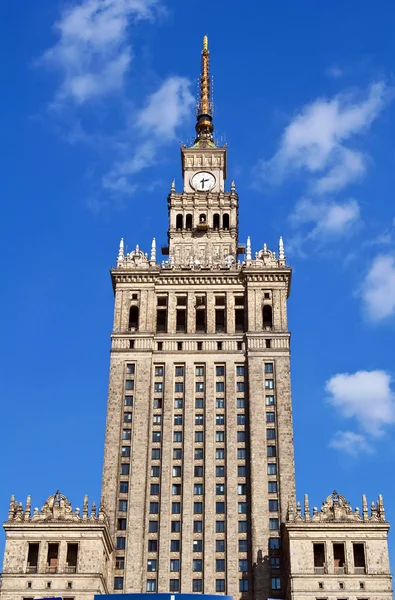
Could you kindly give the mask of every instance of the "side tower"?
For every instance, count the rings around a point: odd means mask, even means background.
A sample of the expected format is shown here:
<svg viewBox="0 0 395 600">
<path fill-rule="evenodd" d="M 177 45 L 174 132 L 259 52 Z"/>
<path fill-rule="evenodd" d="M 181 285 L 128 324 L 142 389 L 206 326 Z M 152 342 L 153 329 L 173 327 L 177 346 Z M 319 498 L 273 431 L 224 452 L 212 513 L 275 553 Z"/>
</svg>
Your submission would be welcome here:
<svg viewBox="0 0 395 600">
<path fill-rule="evenodd" d="M 238 197 L 234 182 L 226 192 L 226 147 L 218 147 L 213 138 L 212 103 L 210 91 L 208 38 L 204 38 L 195 143 L 181 149 L 183 185 L 179 193 L 173 181 L 168 199 L 169 216 L 168 245 L 163 251 L 167 259 L 158 265 L 154 238 L 149 256 L 138 248 L 126 254 L 122 239 L 116 267 L 111 271 L 115 300 L 102 493 L 116 550 L 110 588 L 126 592 L 186 592 L 225 593 L 236 598 L 284 597 L 285 583 L 280 534 L 281 523 L 285 522 L 288 502 L 295 502 L 293 445 L 287 307 L 291 276 L 281 238 L 277 255 L 265 246 L 253 256 L 249 239 L 246 247 L 238 245 Z"/>
</svg>

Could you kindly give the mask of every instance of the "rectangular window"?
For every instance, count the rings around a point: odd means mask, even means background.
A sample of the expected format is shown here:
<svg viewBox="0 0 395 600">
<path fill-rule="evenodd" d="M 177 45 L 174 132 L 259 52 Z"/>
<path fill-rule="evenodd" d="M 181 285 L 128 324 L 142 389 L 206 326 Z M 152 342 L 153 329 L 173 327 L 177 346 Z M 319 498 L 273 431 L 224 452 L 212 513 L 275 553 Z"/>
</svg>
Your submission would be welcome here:
<svg viewBox="0 0 395 600">
<path fill-rule="evenodd" d="M 235 318 L 235 328 L 236 332 L 243 332 L 244 330 L 244 310 L 239 308 L 236 308 L 234 312 Z"/>
<path fill-rule="evenodd" d="M 323 543 L 313 543 L 314 565 L 315 570 L 318 570 L 319 573 L 321 570 L 323 574 L 324 572 L 325 558 L 325 544 Z"/>
<path fill-rule="evenodd" d="M 246 423 L 246 415 L 244 414 L 238 414 L 237 417 L 237 425 L 245 425 Z"/>
<path fill-rule="evenodd" d="M 216 569 L 215 567 L 216 572 L 225 572 L 225 560 L 223 559 L 217 559 L 216 562 Z"/>
<path fill-rule="evenodd" d="M 183 455 L 182 454 L 182 449 L 180 448 L 174 448 L 173 451 L 173 459 L 176 460 L 181 460 Z M 176 476 L 182 476 L 180 475 L 173 475 Z"/>
<path fill-rule="evenodd" d="M 225 406 L 225 402 L 224 398 L 217 398 L 216 401 L 216 408 L 219 409 L 223 409 Z"/>
<path fill-rule="evenodd" d="M 147 562 L 147 571 L 150 572 L 156 572 L 157 570 L 157 560 L 155 559 L 149 559 Z"/>
<path fill-rule="evenodd" d="M 159 431 L 153 431 L 152 434 L 152 442 L 156 443 L 161 441 L 161 432 Z"/>
<path fill-rule="evenodd" d="M 181 477 L 182 473 L 182 467 L 178 465 L 174 466 L 173 465 L 172 471 L 173 477 Z"/>
<path fill-rule="evenodd" d="M 264 368 L 265 373 L 273 373 L 273 363 L 265 363 Z"/>
<path fill-rule="evenodd" d="M 225 310 L 223 309 L 216 309 L 215 312 L 215 331 L 218 332 L 226 332 L 226 327 Z"/>
<path fill-rule="evenodd" d="M 224 442 L 225 438 L 225 432 L 223 431 L 217 431 L 216 434 L 216 442 Z"/>
<path fill-rule="evenodd" d="M 247 459 L 246 458 L 246 449 L 244 448 L 238 448 L 237 451 L 237 458 L 243 460 Z"/>
<path fill-rule="evenodd" d="M 225 579 L 216 579 L 216 592 L 225 592 Z"/>
<path fill-rule="evenodd" d="M 276 569 L 280 568 L 280 558 L 278 557 L 270 557 L 269 560 L 269 564 L 272 569 Z"/>
<path fill-rule="evenodd" d="M 157 316 L 156 331 L 159 333 L 167 333 L 167 309 L 157 309 Z"/>
<path fill-rule="evenodd" d="M 272 379 L 266 379 L 265 382 L 265 389 L 274 389 L 274 380 Z"/>
<path fill-rule="evenodd" d="M 272 577 L 271 580 L 271 586 L 272 590 L 280 590 L 281 588 L 281 579 L 278 577 Z"/>
<path fill-rule="evenodd" d="M 158 542 L 157 540 L 148 540 L 148 552 L 157 552 Z"/>
<path fill-rule="evenodd" d="M 200 559 L 193 559 L 193 571 L 196 572 L 201 572 L 202 570 L 202 560 Z"/>
<path fill-rule="evenodd" d="M 238 502 L 238 513 L 241 514 L 246 514 L 247 512 L 247 503 L 245 502 Z"/>
<path fill-rule="evenodd" d="M 223 539 L 218 539 L 220 540 L 216 540 L 216 552 L 225 552 L 225 540 Z"/>
<path fill-rule="evenodd" d="M 178 415 L 178 414 L 174 416 L 174 425 L 182 425 L 183 423 L 183 415 Z"/>
<path fill-rule="evenodd" d="M 216 425 L 224 425 L 225 423 L 225 415 L 221 414 L 217 415 L 216 416 Z"/>
<path fill-rule="evenodd" d="M 155 369 L 155 377 L 163 377 L 163 366 L 156 366 Z"/>
<path fill-rule="evenodd" d="M 178 393 L 182 393 L 184 390 L 184 383 L 182 382 L 175 382 L 175 392 Z"/>
<path fill-rule="evenodd" d="M 66 566 L 66 572 L 70 573 L 72 572 L 76 572 L 77 568 L 78 560 L 78 552 L 79 548 L 78 543 L 67 543 Z"/>
<path fill-rule="evenodd" d="M 181 495 L 181 484 L 173 484 L 172 487 L 172 495 Z"/>
<path fill-rule="evenodd" d="M 268 440 L 275 439 L 276 437 L 276 432 L 274 428 L 268 428 L 266 432 L 266 437 Z"/>
<path fill-rule="evenodd" d="M 179 572 L 180 568 L 180 563 L 179 559 L 171 559 L 170 562 L 170 571 L 173 572 Z"/>
<path fill-rule="evenodd" d="M 204 415 L 202 414 L 199 414 L 195 415 L 195 425 L 196 425 L 200 426 L 204 424 Z"/>
<path fill-rule="evenodd" d="M 277 473 L 277 467 L 276 463 L 269 463 L 267 466 L 267 471 L 268 475 L 276 475 Z"/>
<path fill-rule="evenodd" d="M 243 578 L 239 580 L 239 591 L 242 592 L 247 592 L 249 589 L 249 583 L 247 578 Z"/>
<path fill-rule="evenodd" d="M 130 464 L 128 463 L 122 463 L 121 465 L 120 474 L 123 475 L 129 475 L 130 469 Z"/>
<path fill-rule="evenodd" d="M 179 592 L 180 586 L 180 580 L 178 579 L 170 579 L 169 582 L 169 588 L 170 592 Z"/>
<path fill-rule="evenodd" d="M 179 332 L 185 332 L 186 330 L 187 318 L 187 311 L 184 309 L 178 309 L 176 312 L 176 331 Z"/>
<path fill-rule="evenodd" d="M 203 512 L 203 503 L 201 502 L 194 502 L 194 514 L 202 514 Z"/>
<path fill-rule="evenodd" d="M 158 514 L 159 512 L 159 503 L 157 502 L 150 502 L 150 511 L 149 509 L 150 514 Z"/>
<path fill-rule="evenodd" d="M 225 475 L 225 467 L 223 466 L 217 466 L 216 469 L 216 476 L 219 477 L 224 477 Z"/>
<path fill-rule="evenodd" d="M 238 532 L 241 533 L 247 533 L 248 529 L 248 522 L 244 520 L 242 521 L 238 521 Z M 240 546 L 239 548 L 239 551 L 248 551 L 246 550 L 240 550 Z M 245 540 L 239 540 L 242 541 L 247 541 Z"/>
<path fill-rule="evenodd" d="M 274 423 L 275 421 L 275 413 L 271 411 L 266 413 L 266 422 L 269 423 Z"/>
<path fill-rule="evenodd" d="M 270 518 L 269 521 L 269 529 L 272 530 L 278 530 L 279 528 L 279 519 L 277 518 Z"/>
<path fill-rule="evenodd" d="M 170 540 L 170 551 L 173 552 L 179 552 L 180 550 L 180 540 Z"/>
<path fill-rule="evenodd" d="M 117 521 L 117 529 L 121 531 L 122 531 L 126 530 L 127 524 L 127 519 L 125 518 L 119 518 Z"/>
<path fill-rule="evenodd" d="M 203 522 L 200 520 L 195 520 L 193 523 L 193 532 L 196 533 L 202 533 L 203 529 Z"/>
<path fill-rule="evenodd" d="M 131 440 L 131 429 L 123 429 L 122 432 L 122 440 L 127 441 L 127 440 Z"/>
<path fill-rule="evenodd" d="M 194 540 L 193 543 L 193 552 L 202 552 L 203 550 L 203 544 L 202 540 Z"/>
<path fill-rule="evenodd" d="M 278 511 L 278 500 L 276 499 L 272 499 L 274 500 L 269 500 L 269 510 L 270 512 L 274 512 Z"/>
<path fill-rule="evenodd" d="M 200 484 L 194 484 L 194 495 L 203 495 L 204 491 L 203 490 L 203 484 L 199 483 Z"/>
<path fill-rule="evenodd" d="M 171 521 L 171 532 L 174 533 L 179 533 L 181 530 L 181 521 L 177 520 L 178 521 Z"/>
<path fill-rule="evenodd" d="M 354 572 L 357 574 L 361 574 L 365 573 L 366 564 L 365 561 L 365 553 L 364 544 L 360 543 L 353 543 L 353 548 L 354 568 L 355 568 Z"/>
<path fill-rule="evenodd" d="M 177 409 L 182 409 L 183 407 L 183 400 L 182 398 L 178 398 L 174 400 L 174 408 Z"/>
<path fill-rule="evenodd" d="M 270 395 L 268 396 L 266 396 L 266 406 L 272 406 L 276 403 L 275 402 L 274 396 Z"/>
<path fill-rule="evenodd" d="M 225 531 L 225 521 L 216 521 L 216 532 L 219 533 L 224 533 Z"/>
<path fill-rule="evenodd" d="M 118 506 L 118 510 L 121 512 L 127 512 L 128 506 L 128 501 L 126 500 L 119 500 Z"/>
<path fill-rule="evenodd" d="M 345 564 L 345 551 L 344 544 L 342 543 L 335 543 L 333 544 L 333 548 L 334 564 L 335 572 L 336 574 L 336 569 L 340 569 L 344 570 Z"/>
<path fill-rule="evenodd" d="M 119 492 L 122 493 L 128 493 L 129 489 L 128 487 L 129 485 L 127 481 L 121 481 L 119 487 Z"/>
<path fill-rule="evenodd" d="M 173 434 L 173 441 L 177 443 L 182 442 L 182 438 L 183 436 L 182 431 L 174 431 Z"/>
<path fill-rule="evenodd" d="M 195 408 L 198 409 L 203 409 L 204 407 L 204 398 L 196 398 L 195 401 Z"/>
<path fill-rule="evenodd" d="M 216 495 L 224 495 L 225 491 L 225 487 L 224 484 L 220 483 L 222 484 L 216 484 Z"/>
<path fill-rule="evenodd" d="M 148 529 L 149 533 L 157 533 L 159 528 L 159 524 L 158 521 L 149 521 Z"/>
<path fill-rule="evenodd" d="M 216 459 L 223 460 L 225 457 L 225 452 L 224 448 L 218 448 L 217 450 L 216 448 L 215 455 Z"/>
<path fill-rule="evenodd" d="M 245 484 L 238 484 L 238 495 L 246 495 L 247 493 L 247 485 Z"/>
<path fill-rule="evenodd" d="M 114 577 L 114 590 L 123 590 L 123 587 L 124 581 L 123 577 Z"/>
<path fill-rule="evenodd" d="M 125 389 L 129 391 L 133 391 L 134 389 L 134 380 L 126 380 L 125 385 Z"/>
<path fill-rule="evenodd" d="M 153 417 L 153 425 L 161 425 L 162 420 L 162 416 L 157 414 L 154 414 Z"/>
<path fill-rule="evenodd" d="M 130 457 L 130 446 L 122 446 L 121 451 L 121 456 L 124 457 Z"/>
<path fill-rule="evenodd" d="M 155 382 L 154 385 L 154 390 L 156 393 L 160 393 L 163 392 L 163 383 L 161 382 Z"/>
<path fill-rule="evenodd" d="M 128 363 L 126 366 L 126 373 L 129 374 L 134 375 L 135 373 L 135 364 L 133 363 Z"/>
<path fill-rule="evenodd" d="M 192 591 L 195 592 L 202 592 L 203 587 L 202 586 L 202 579 L 193 579 L 192 586 Z"/>
<path fill-rule="evenodd" d="M 276 446 L 272 445 L 268 445 L 270 446 L 267 446 L 267 456 L 270 457 L 276 457 Z"/>
<path fill-rule="evenodd" d="M 175 376 L 178 377 L 183 377 L 184 375 L 184 366 L 180 365 L 179 365 L 175 367 Z"/>
<path fill-rule="evenodd" d="M 154 409 L 161 409 L 162 407 L 162 399 L 160 398 L 155 398 L 153 403 Z"/>
<path fill-rule="evenodd" d="M 194 455 L 195 460 L 200 460 L 204 459 L 204 449 L 202 448 L 195 448 Z"/>
<path fill-rule="evenodd" d="M 181 514 L 181 503 L 179 502 L 172 502 L 172 514 Z"/>
<path fill-rule="evenodd" d="M 216 382 L 216 391 L 217 393 L 222 392 L 224 392 L 225 388 L 225 386 L 224 382 Z"/>
<path fill-rule="evenodd" d="M 116 558 L 115 565 L 115 569 L 118 569 L 123 570 L 124 568 L 125 560 L 123 556 L 117 556 Z"/>
<path fill-rule="evenodd" d="M 216 366 L 216 376 L 219 377 L 223 377 L 225 374 L 225 367 L 223 366 Z"/>
<path fill-rule="evenodd" d="M 195 373 L 197 378 L 198 377 L 203 377 L 204 375 L 204 366 L 196 366 Z"/>
<path fill-rule="evenodd" d="M 204 467 L 200 465 L 196 465 L 194 468 L 194 476 L 197 477 L 203 477 L 204 473 Z"/>
<path fill-rule="evenodd" d="M 236 403 L 238 409 L 244 409 L 245 407 L 245 398 L 237 398 Z"/>
<path fill-rule="evenodd" d="M 239 465 L 238 468 L 238 477 L 246 477 L 247 475 L 247 469 L 246 465 Z"/>
<path fill-rule="evenodd" d="M 132 407 L 133 405 L 133 396 L 131 395 L 126 395 L 124 398 L 124 406 Z"/>
<path fill-rule="evenodd" d="M 239 562 L 239 571 L 244 572 L 248 571 L 248 560 L 246 559 L 240 559 Z"/>
<path fill-rule="evenodd" d="M 196 310 L 195 317 L 195 326 L 196 332 L 205 332 L 206 330 L 206 309 L 204 308 L 199 308 Z"/>
<path fill-rule="evenodd" d="M 271 493 L 277 493 L 278 489 L 277 482 L 275 481 L 269 481 L 268 484 L 268 492 Z"/>
<path fill-rule="evenodd" d="M 276 537 L 270 537 L 269 540 L 269 549 L 272 550 L 276 550 L 280 549 L 280 538 Z"/>
<path fill-rule="evenodd" d="M 155 579 L 148 579 L 146 582 L 146 591 L 149 592 L 156 592 L 157 588 L 157 583 Z"/>
<path fill-rule="evenodd" d="M 196 382 L 195 385 L 195 392 L 198 393 L 203 393 L 204 391 L 204 383 L 202 382 Z"/>
<path fill-rule="evenodd" d="M 204 432 L 202 431 L 196 431 L 195 434 L 195 442 L 196 442 L 200 443 L 204 441 Z"/>
<path fill-rule="evenodd" d="M 243 382 L 237 382 L 237 393 L 243 393 L 245 390 L 245 383 Z"/>
<path fill-rule="evenodd" d="M 237 442 L 245 442 L 246 440 L 246 432 L 244 431 L 237 431 Z"/>
</svg>

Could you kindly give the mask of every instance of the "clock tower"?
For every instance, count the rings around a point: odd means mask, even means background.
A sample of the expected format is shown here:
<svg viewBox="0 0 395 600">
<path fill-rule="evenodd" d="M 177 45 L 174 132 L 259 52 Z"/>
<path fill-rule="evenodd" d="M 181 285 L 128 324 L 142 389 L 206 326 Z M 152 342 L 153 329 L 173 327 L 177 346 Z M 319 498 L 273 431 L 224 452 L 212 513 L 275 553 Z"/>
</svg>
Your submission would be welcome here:
<svg viewBox="0 0 395 600">
<path fill-rule="evenodd" d="M 191 147 L 182 146 L 181 151 L 182 163 L 183 191 L 177 194 L 174 181 L 168 199 L 169 218 L 170 224 L 168 234 L 169 246 L 167 250 L 170 264 L 185 266 L 190 264 L 208 266 L 219 264 L 225 260 L 231 264 L 237 260 L 238 253 L 243 251 L 238 245 L 238 198 L 233 181 L 229 191 L 225 191 L 227 151 L 226 146 L 220 147 L 215 143 L 213 136 L 213 107 L 210 82 L 208 41 L 206 36 L 203 43 L 199 101 L 197 107 L 196 139 Z"/>
</svg>

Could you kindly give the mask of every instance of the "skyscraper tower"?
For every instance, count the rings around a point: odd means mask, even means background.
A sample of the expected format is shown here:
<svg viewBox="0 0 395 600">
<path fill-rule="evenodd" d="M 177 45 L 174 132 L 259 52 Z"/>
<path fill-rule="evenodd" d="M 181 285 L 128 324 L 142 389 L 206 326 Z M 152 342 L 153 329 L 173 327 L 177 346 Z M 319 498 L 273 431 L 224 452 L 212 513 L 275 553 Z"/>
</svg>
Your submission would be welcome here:
<svg viewBox="0 0 395 600">
<path fill-rule="evenodd" d="M 250 239 L 244 247 L 238 242 L 238 197 L 234 182 L 227 188 L 227 148 L 216 145 L 213 136 L 213 106 L 210 87 L 208 37 L 203 42 L 195 144 L 181 147 L 183 183 L 179 192 L 173 181 L 168 199 L 169 224 L 168 246 L 162 250 L 167 259 L 159 265 L 156 260 L 156 243 L 153 239 L 150 257 L 137 248 L 126 255 L 122 239 L 117 264 L 111 272 L 115 301 L 102 495 L 116 549 L 114 580 L 125 591 L 224 592 L 235 597 L 263 597 L 283 595 L 281 584 L 271 590 L 272 575 L 281 580 L 280 524 L 286 519 L 288 503 L 295 501 L 292 417 L 290 386 L 290 337 L 287 321 L 287 300 L 290 289 L 291 269 L 287 266 L 281 237 L 277 255 L 265 246 L 252 257 Z"/>
</svg>

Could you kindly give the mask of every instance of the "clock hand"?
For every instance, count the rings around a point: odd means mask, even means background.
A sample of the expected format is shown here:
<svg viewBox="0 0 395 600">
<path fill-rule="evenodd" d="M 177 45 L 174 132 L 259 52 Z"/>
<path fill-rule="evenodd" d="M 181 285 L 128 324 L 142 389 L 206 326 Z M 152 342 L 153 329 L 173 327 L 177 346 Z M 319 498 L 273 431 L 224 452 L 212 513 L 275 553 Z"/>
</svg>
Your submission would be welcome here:
<svg viewBox="0 0 395 600">
<path fill-rule="evenodd" d="M 202 184 L 202 189 L 204 188 L 204 184 L 207 180 L 207 182 L 210 180 L 202 178 L 203 179 L 199 182 Z"/>
</svg>

